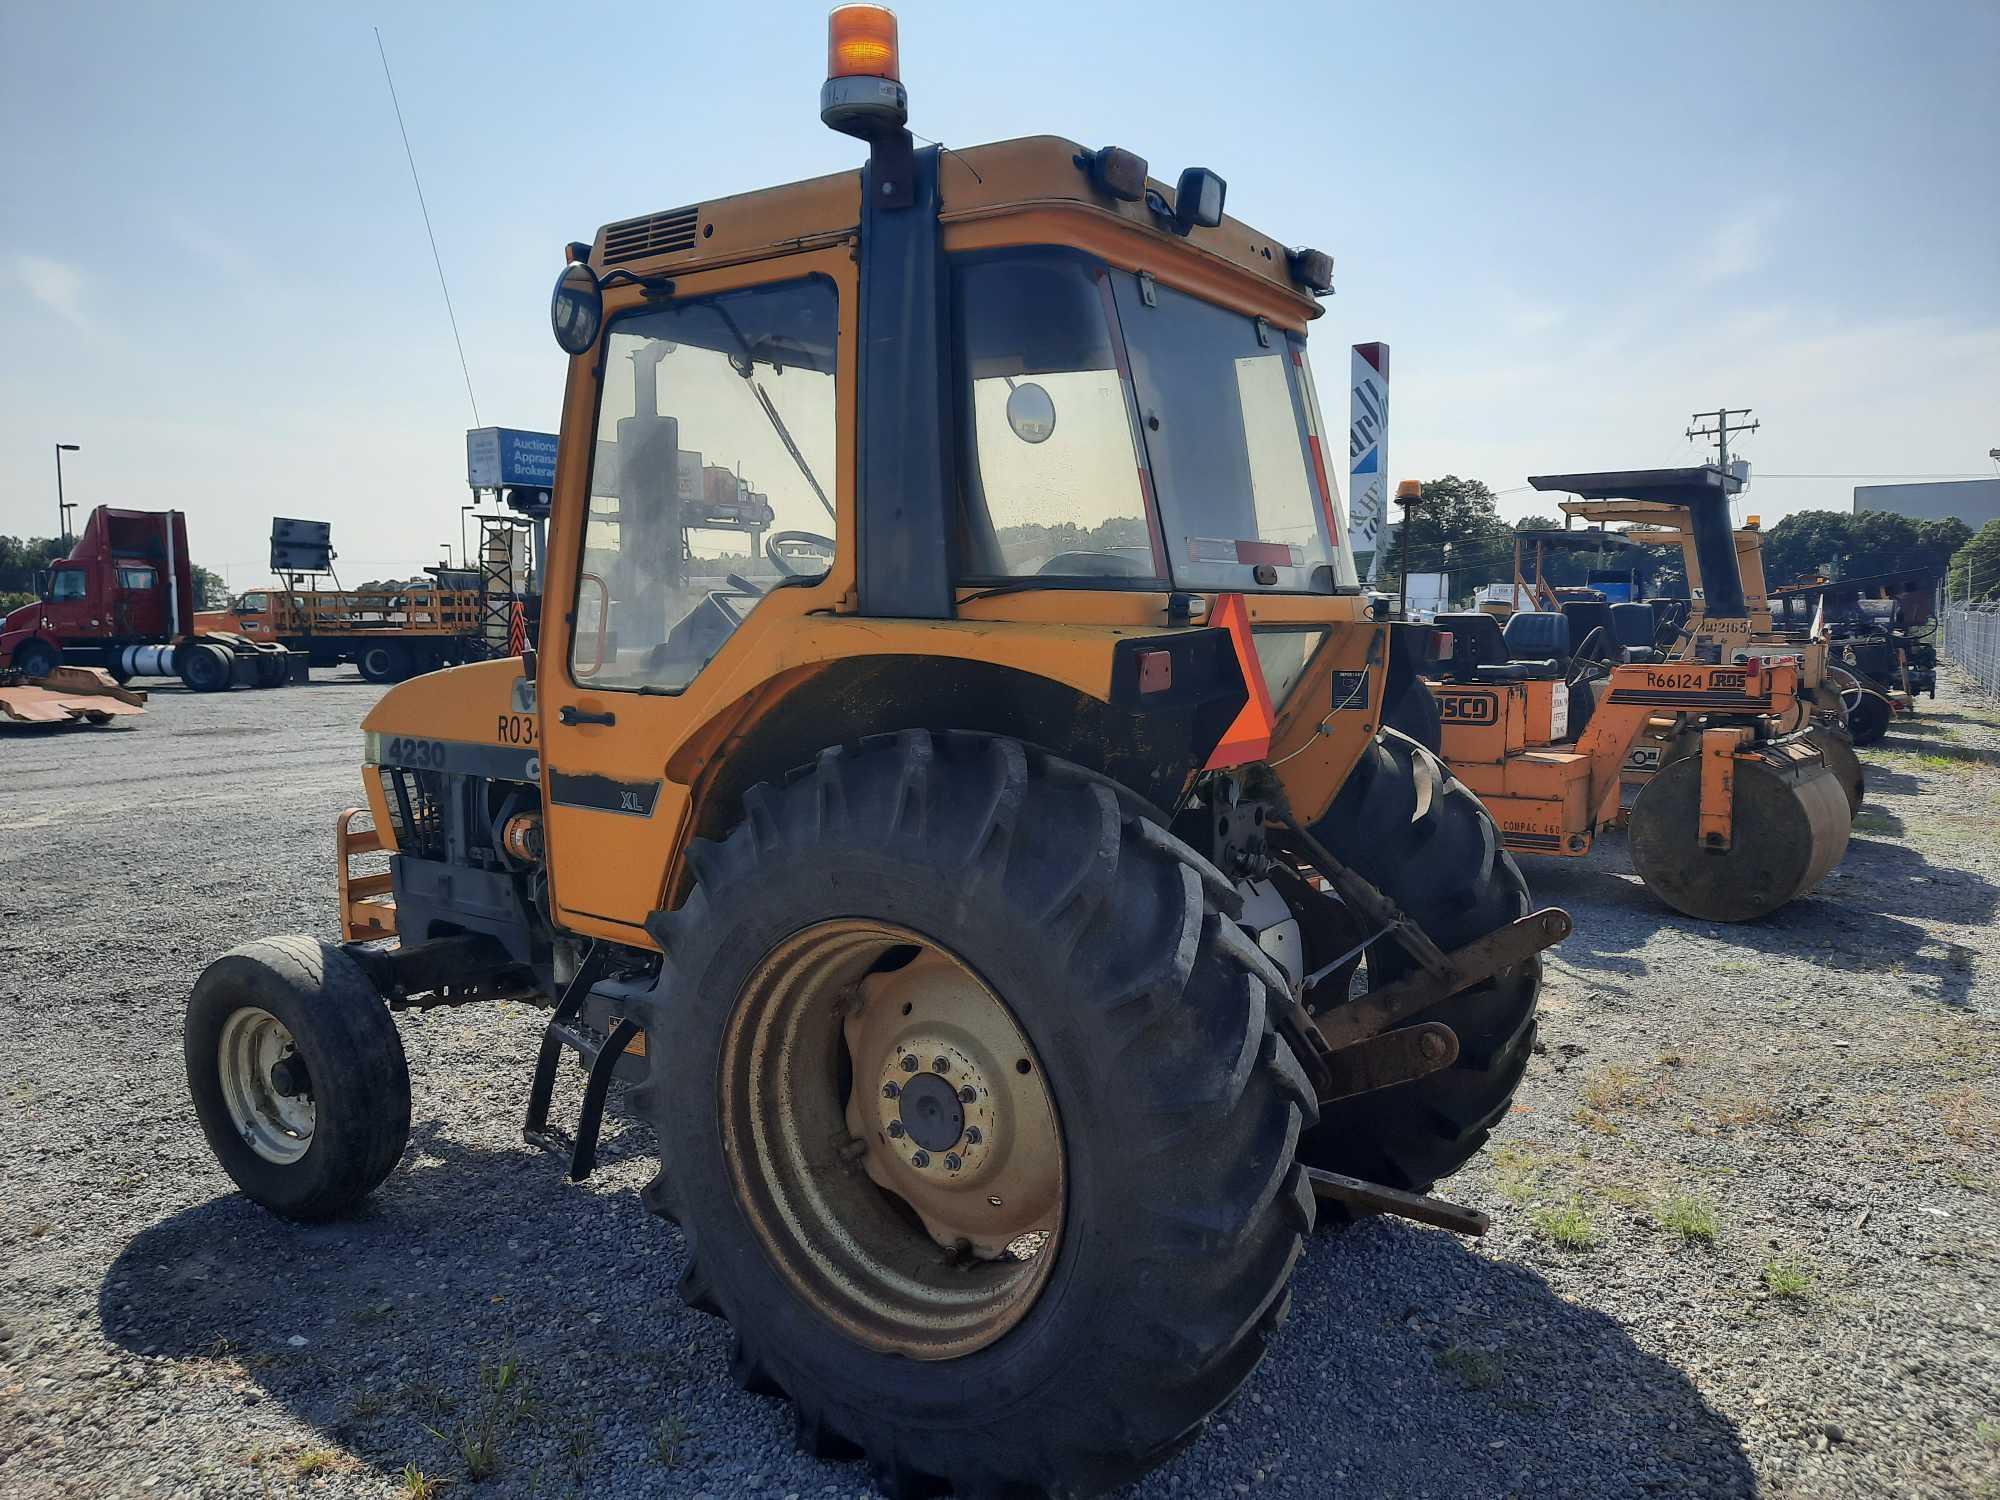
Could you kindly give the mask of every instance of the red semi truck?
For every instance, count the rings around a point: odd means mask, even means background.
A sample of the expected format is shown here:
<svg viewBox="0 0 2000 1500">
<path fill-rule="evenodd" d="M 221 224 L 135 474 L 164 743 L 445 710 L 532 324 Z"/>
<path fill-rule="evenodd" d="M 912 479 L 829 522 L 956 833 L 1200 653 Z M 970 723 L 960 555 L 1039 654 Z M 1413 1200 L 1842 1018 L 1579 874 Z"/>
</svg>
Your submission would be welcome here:
<svg viewBox="0 0 2000 1500">
<path fill-rule="evenodd" d="M 17 608 L 0 621 L 0 663 L 39 678 L 60 664 L 102 666 L 121 682 L 137 676 L 178 676 L 194 692 L 222 691 L 233 686 L 274 687 L 295 680 L 294 654 L 279 646 L 224 632 L 195 630 L 195 601 L 184 514 L 176 511 L 139 511 L 100 506 L 91 512 L 68 557 L 54 562 L 44 581 L 39 601 Z"/>
</svg>

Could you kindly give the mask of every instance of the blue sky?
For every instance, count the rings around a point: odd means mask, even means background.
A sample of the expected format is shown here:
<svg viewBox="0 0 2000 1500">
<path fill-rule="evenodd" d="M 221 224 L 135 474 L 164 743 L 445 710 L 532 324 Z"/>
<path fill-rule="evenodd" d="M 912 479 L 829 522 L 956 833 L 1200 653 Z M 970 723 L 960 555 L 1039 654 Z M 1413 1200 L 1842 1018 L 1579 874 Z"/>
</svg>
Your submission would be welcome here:
<svg viewBox="0 0 2000 1500">
<path fill-rule="evenodd" d="M 1693 460 L 1682 432 L 1695 409 L 1749 405 L 1766 425 L 1743 446 L 1761 474 L 1746 509 L 1846 506 L 1854 480 L 1777 478 L 1785 474 L 1992 474 L 2000 419 L 2000 6 L 1992 3 L 1088 6 L 1017 0 L 1006 6 L 899 6 L 914 129 L 957 145 L 1042 131 L 1137 149 L 1163 178 L 1199 162 L 1229 179 L 1228 210 L 1283 240 L 1332 250 L 1340 289 L 1313 332 L 1323 398 L 1344 409 L 1347 343 L 1381 338 L 1393 347 L 1391 471 L 1398 478 L 1467 473 L 1509 493 L 1531 472 Z M 408 571 L 457 539 L 470 411 L 370 27 L 383 27 L 486 423 L 553 428 L 563 371 L 545 316 L 561 245 L 606 221 L 856 164 L 857 145 L 817 124 L 825 6 L 457 7 L 152 6 L 6 0 L 0 32 L 0 533 L 54 529 L 53 442 L 81 443 L 64 467 L 72 500 L 186 509 L 195 555 L 241 586 L 260 580 L 271 514 L 332 518 L 347 581 Z M 1548 508 L 1531 495 L 1505 493 L 1505 513 Z"/>
</svg>

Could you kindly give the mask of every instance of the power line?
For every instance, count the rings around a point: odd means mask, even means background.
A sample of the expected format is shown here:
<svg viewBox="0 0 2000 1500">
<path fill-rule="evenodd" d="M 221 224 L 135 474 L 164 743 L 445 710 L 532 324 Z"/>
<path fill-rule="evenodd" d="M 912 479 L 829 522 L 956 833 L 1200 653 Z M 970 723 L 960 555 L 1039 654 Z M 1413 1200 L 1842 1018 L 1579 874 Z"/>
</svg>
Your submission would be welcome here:
<svg viewBox="0 0 2000 1500">
<path fill-rule="evenodd" d="M 1752 475 L 1753 480 L 1778 479 L 1906 479 L 1951 480 L 1980 479 L 1988 476 L 1978 473 L 1922 473 L 1900 472 L 1878 473 L 1777 473 L 1759 472 Z"/>
<path fill-rule="evenodd" d="M 378 27 L 374 30 L 392 101 L 413 179 L 445 302 L 476 427 L 482 426 L 461 338 L 427 207 L 386 55 Z"/>
</svg>

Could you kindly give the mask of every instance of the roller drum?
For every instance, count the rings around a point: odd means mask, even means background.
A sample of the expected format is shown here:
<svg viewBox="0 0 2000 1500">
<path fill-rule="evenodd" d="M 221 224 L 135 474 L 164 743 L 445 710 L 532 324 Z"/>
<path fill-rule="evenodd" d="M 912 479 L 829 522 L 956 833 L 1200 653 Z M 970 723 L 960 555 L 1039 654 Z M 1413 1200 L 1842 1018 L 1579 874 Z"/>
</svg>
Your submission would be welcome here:
<svg viewBox="0 0 2000 1500">
<path fill-rule="evenodd" d="M 1699 843 L 1701 756 L 1692 755 L 1670 762 L 1641 790 L 1630 812 L 1630 842 L 1634 866 L 1650 890 L 1674 910 L 1703 920 L 1733 922 L 1760 918 L 1814 889 L 1845 853 L 1852 820 L 1848 794 L 1820 754 L 1801 755 L 1801 741 L 1775 742 L 1753 757 L 1738 758 L 1734 773 L 1731 848 L 1710 850 Z"/>
</svg>

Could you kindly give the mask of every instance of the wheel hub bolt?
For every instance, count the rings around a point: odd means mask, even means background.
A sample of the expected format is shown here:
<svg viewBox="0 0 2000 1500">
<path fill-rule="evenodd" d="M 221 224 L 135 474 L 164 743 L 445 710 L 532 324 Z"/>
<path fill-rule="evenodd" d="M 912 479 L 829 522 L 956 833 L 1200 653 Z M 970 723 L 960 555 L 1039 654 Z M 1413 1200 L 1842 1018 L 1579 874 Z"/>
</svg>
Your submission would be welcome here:
<svg viewBox="0 0 2000 1500">
<path fill-rule="evenodd" d="M 977 1145 L 982 1139 L 982 1131 L 976 1126 L 967 1126 L 964 1132 L 964 1140 L 968 1146 Z"/>
<path fill-rule="evenodd" d="M 918 1061 L 914 1055 L 905 1055 L 901 1060 L 900 1065 L 902 1070 L 907 1073 L 913 1073 L 917 1071 Z"/>
<path fill-rule="evenodd" d="M 944 1167 L 950 1171 L 958 1171 L 962 1165 L 962 1159 L 955 1153 L 948 1153 L 944 1159 Z"/>
<path fill-rule="evenodd" d="M 1425 1032 L 1421 1038 L 1420 1048 L 1425 1058 L 1436 1059 L 1442 1057 L 1446 1049 L 1444 1039 L 1434 1032 Z"/>
<path fill-rule="evenodd" d="M 933 1061 L 933 1070 L 941 1075 L 946 1075 L 950 1070 L 949 1059 L 943 1056 L 938 1056 Z"/>
<path fill-rule="evenodd" d="M 901 1138 L 906 1130 L 900 1121 L 889 1121 L 887 1131 L 891 1138 Z"/>
<path fill-rule="evenodd" d="M 912 1154 L 911 1161 L 912 1165 L 920 1169 L 927 1168 L 930 1163 L 930 1156 L 926 1151 L 919 1149 Z"/>
<path fill-rule="evenodd" d="M 960 1088 L 958 1096 L 961 1101 L 968 1104 L 975 1103 L 977 1099 L 977 1091 L 973 1086 L 968 1084 Z"/>
<path fill-rule="evenodd" d="M 884 1083 L 882 1090 L 883 1096 L 888 1099 L 896 1099 L 900 1094 L 901 1090 L 899 1085 L 893 1081 Z"/>
</svg>

